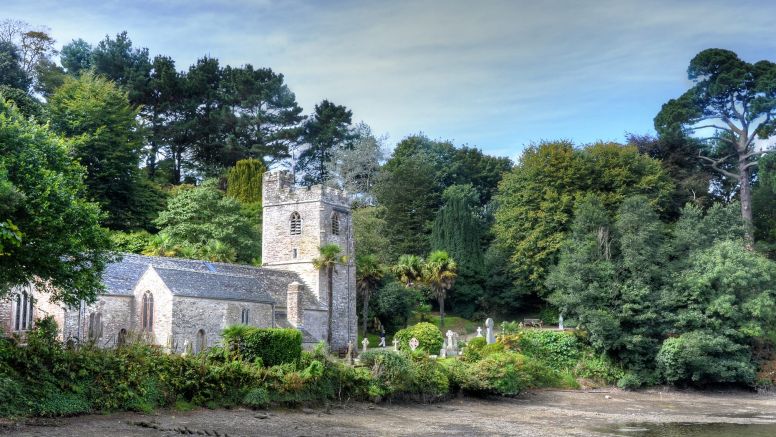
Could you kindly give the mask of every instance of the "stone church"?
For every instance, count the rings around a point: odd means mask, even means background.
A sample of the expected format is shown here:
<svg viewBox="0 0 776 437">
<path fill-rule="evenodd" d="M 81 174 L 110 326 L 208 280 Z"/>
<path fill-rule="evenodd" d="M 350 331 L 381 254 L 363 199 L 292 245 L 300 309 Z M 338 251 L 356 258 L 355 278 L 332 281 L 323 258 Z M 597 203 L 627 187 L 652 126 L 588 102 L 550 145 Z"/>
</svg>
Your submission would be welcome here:
<svg viewBox="0 0 776 437">
<path fill-rule="evenodd" d="M 50 315 L 58 322 L 63 340 L 91 340 L 103 347 L 113 347 L 133 335 L 141 335 L 171 351 L 181 352 L 188 346 L 196 352 L 216 344 L 224 328 L 237 323 L 260 327 L 285 327 L 300 329 L 307 345 L 326 340 L 328 307 L 325 272 L 314 269 L 313 259 L 318 256 L 320 246 L 330 243 L 338 244 L 349 261 L 336 267 L 333 279 L 333 310 L 332 349 L 337 350 L 356 340 L 356 298 L 353 233 L 349 199 L 340 191 L 325 186 L 295 187 L 292 173 L 285 171 L 265 173 L 263 179 L 263 200 L 262 267 L 183 259 L 124 254 L 122 260 L 109 265 L 103 275 L 105 290 L 93 304 L 82 303 L 79 307 L 65 307 L 49 301 L 47 295 L 29 286 L 15 288 L 0 304 L 0 327 L 2 332 L 23 334 L 34 326 L 35 320 Z"/>
</svg>

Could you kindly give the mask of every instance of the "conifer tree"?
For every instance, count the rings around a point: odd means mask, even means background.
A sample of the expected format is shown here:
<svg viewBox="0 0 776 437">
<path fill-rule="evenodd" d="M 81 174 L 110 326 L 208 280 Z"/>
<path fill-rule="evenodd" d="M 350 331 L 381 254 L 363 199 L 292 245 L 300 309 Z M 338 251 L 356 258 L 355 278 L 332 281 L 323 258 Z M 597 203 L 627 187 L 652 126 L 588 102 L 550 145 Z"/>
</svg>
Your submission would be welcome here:
<svg viewBox="0 0 776 437">
<path fill-rule="evenodd" d="M 261 202 L 262 190 L 262 179 L 263 173 L 267 171 L 266 167 L 260 160 L 252 159 L 244 159 L 237 162 L 234 167 L 229 169 L 227 175 L 227 195 L 243 203 L 254 203 Z"/>
</svg>

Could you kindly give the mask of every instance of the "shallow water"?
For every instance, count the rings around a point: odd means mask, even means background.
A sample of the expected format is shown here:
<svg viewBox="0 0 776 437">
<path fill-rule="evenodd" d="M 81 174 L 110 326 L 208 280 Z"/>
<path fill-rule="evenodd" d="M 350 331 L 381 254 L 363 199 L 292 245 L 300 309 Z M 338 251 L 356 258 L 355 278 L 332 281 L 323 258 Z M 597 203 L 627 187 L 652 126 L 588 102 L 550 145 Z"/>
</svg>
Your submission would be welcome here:
<svg viewBox="0 0 776 437">
<path fill-rule="evenodd" d="M 636 436 L 641 437 L 648 436 L 677 437 L 776 437 L 776 424 L 737 424 L 715 423 L 669 423 L 665 424 L 643 423 L 633 423 L 624 425 L 613 425 L 595 428 L 591 430 L 609 436 Z"/>
</svg>

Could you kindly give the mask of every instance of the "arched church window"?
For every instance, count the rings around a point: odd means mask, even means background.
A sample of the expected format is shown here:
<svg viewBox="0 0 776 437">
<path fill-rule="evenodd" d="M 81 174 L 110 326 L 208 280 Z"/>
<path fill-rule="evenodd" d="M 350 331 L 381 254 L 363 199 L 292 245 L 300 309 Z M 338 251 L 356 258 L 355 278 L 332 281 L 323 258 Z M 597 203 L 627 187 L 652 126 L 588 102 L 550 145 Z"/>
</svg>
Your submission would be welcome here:
<svg viewBox="0 0 776 437">
<path fill-rule="evenodd" d="M 295 211 L 291 214 L 290 221 L 290 235 L 301 235 L 301 218 L 299 213 Z"/>
<path fill-rule="evenodd" d="M 204 352 L 206 349 L 207 344 L 206 341 L 206 335 L 204 330 L 200 329 L 197 333 L 197 336 L 195 344 L 195 350 L 194 352 L 198 354 Z"/>
<path fill-rule="evenodd" d="M 142 330 L 145 332 L 151 332 L 153 329 L 153 324 L 154 308 L 153 297 L 150 292 L 146 292 L 143 297 L 142 304 Z"/>
<path fill-rule="evenodd" d="M 332 213 L 331 222 L 331 230 L 332 234 L 338 236 L 340 233 L 340 222 L 339 215 L 336 211 Z"/>
<path fill-rule="evenodd" d="M 241 310 L 241 323 L 244 324 L 249 324 L 249 309 L 245 308 Z"/>
<path fill-rule="evenodd" d="M 88 335 L 90 339 L 94 340 L 99 339 L 102 335 L 102 329 L 101 312 L 94 312 L 90 314 L 89 320 Z"/>
<path fill-rule="evenodd" d="M 25 288 L 16 295 L 16 299 L 14 303 L 14 331 L 26 331 L 32 329 L 33 315 L 33 300 L 31 291 Z"/>
</svg>

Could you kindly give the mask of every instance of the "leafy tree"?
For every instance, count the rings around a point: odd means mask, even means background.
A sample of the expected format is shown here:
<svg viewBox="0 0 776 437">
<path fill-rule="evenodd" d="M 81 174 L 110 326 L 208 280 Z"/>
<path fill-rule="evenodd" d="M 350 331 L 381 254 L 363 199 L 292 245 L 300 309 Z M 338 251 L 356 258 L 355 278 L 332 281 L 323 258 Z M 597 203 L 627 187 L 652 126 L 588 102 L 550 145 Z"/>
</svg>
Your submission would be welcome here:
<svg viewBox="0 0 776 437">
<path fill-rule="evenodd" d="M 373 192 L 384 156 L 383 147 L 383 138 L 378 138 L 373 135 L 369 126 L 364 123 L 360 123 L 355 127 L 352 141 L 339 147 L 332 153 L 331 158 L 326 164 L 326 170 L 329 176 L 328 182 L 338 188 L 346 191 L 355 197 L 358 202 L 368 205 L 374 205 L 375 201 Z"/>
<path fill-rule="evenodd" d="M 391 260 L 387 249 L 390 245 L 388 238 L 384 235 L 384 230 L 386 226 L 386 222 L 383 217 L 385 213 L 383 207 L 378 206 L 376 207 L 365 207 L 357 208 L 352 211 L 353 229 L 354 233 L 356 257 L 368 255 L 373 255 L 377 257 L 381 263 L 386 264 Z"/>
<path fill-rule="evenodd" d="M 29 23 L 19 20 L 6 19 L 0 22 L 0 44 L 6 43 L 14 45 L 18 51 L 18 65 L 29 80 L 28 86 L 21 89 L 27 90 L 31 84 L 37 90 L 41 90 L 39 73 L 48 69 L 55 65 L 51 60 L 52 55 L 56 54 L 54 47 L 55 41 L 50 35 L 50 30 L 44 27 L 32 27 Z"/>
<path fill-rule="evenodd" d="M 356 285 L 362 300 L 362 319 L 363 335 L 366 336 L 367 330 L 367 322 L 369 311 L 369 301 L 372 294 L 377 288 L 382 280 L 385 273 L 384 269 L 376 255 L 364 255 L 356 258 Z"/>
<path fill-rule="evenodd" d="M 714 170 L 738 184 L 742 216 L 745 224 L 751 228 L 753 223 L 751 183 L 752 173 L 757 164 L 757 157 L 766 152 L 757 148 L 755 139 L 772 137 L 776 126 L 773 117 L 776 113 L 776 64 L 765 60 L 752 64 L 743 61 L 732 51 L 720 49 L 707 49 L 697 54 L 690 62 L 688 69 L 688 78 L 694 82 L 693 86 L 681 96 L 666 103 L 655 118 L 655 128 L 661 135 L 683 133 L 711 132 L 705 139 L 710 146 L 709 150 L 698 150 L 698 157 L 708 163 Z M 749 245 L 754 242 L 751 229 L 746 232 Z"/>
<path fill-rule="evenodd" d="M 143 104 L 141 114 L 147 124 L 148 138 L 146 149 L 146 170 L 149 178 L 155 179 L 158 165 L 157 161 L 160 153 L 166 153 L 170 159 L 174 159 L 176 171 L 173 182 L 177 184 L 180 180 L 180 174 L 183 156 L 176 154 L 177 150 L 171 143 L 173 139 L 174 127 L 179 120 L 180 115 L 179 110 L 185 98 L 183 86 L 183 79 L 176 69 L 175 63 L 171 58 L 163 56 L 155 56 L 153 61 L 146 93 L 142 97 Z"/>
<path fill-rule="evenodd" d="M 160 234 L 167 240 L 160 240 L 156 246 L 163 253 L 167 252 L 178 253 L 188 245 L 193 249 L 181 255 L 188 256 L 221 257 L 223 253 L 234 251 L 235 259 L 241 262 L 249 262 L 259 255 L 260 240 L 255 228 L 248 219 L 242 214 L 239 202 L 223 194 L 217 187 L 217 181 L 209 180 L 198 187 L 179 191 L 170 199 L 166 210 L 161 212 L 154 222 L 161 230 Z"/>
<path fill-rule="evenodd" d="M 91 65 L 96 74 L 107 78 L 123 87 L 132 105 L 137 105 L 144 103 L 143 97 L 147 92 L 150 71 L 152 66 L 147 48 L 133 48 L 133 43 L 125 30 L 112 39 L 108 35 L 93 48 L 91 55 Z"/>
<path fill-rule="evenodd" d="M 461 260 L 458 264 L 459 270 L 454 294 L 450 298 L 453 308 L 460 314 L 466 317 L 470 317 L 478 305 L 482 303 L 485 294 L 482 287 L 484 280 L 484 273 L 483 256 L 481 244 L 481 233 L 482 223 L 476 212 L 479 206 L 479 195 L 471 184 L 450 186 L 443 192 L 444 205 L 438 212 L 433 226 L 431 238 L 433 250 L 444 250 L 456 260 Z"/>
<path fill-rule="evenodd" d="M 658 363 L 667 381 L 698 384 L 726 382 L 752 383 L 756 367 L 751 356 L 751 346 L 755 338 L 763 336 L 776 320 L 776 264 L 762 256 L 745 250 L 744 240 L 732 241 L 718 241 L 711 246 L 693 253 L 688 268 L 675 278 L 675 282 L 667 299 L 669 312 L 672 316 L 673 332 L 681 335 L 666 340 L 657 356 Z"/>
<path fill-rule="evenodd" d="M 420 293 L 415 289 L 406 287 L 401 283 L 394 281 L 390 281 L 378 290 L 376 295 L 374 309 L 375 313 L 385 328 L 387 332 L 395 332 L 399 329 L 405 327 L 414 310 L 421 299 Z"/>
<path fill-rule="evenodd" d="M 31 80 L 29 76 L 22 67 L 21 62 L 21 57 L 16 46 L 12 42 L 0 41 L 0 84 L 27 91 L 31 84 Z"/>
<path fill-rule="evenodd" d="M 307 185 L 321 184 L 328 179 L 327 164 L 331 160 L 332 154 L 336 148 L 351 138 L 350 126 L 352 122 L 352 111 L 348 110 L 345 106 L 337 105 L 327 100 L 323 101 L 315 106 L 314 114 L 305 122 L 303 137 L 308 146 L 301 152 L 295 166 L 297 171 L 304 173 L 303 183 Z"/>
<path fill-rule="evenodd" d="M 324 271 L 326 275 L 327 297 L 327 343 L 332 344 L 333 320 L 333 276 L 335 271 L 336 265 L 347 262 L 347 258 L 341 255 L 341 249 L 337 244 L 330 243 L 319 248 L 319 256 L 313 260 L 314 267 L 319 270 Z"/>
<path fill-rule="evenodd" d="M 68 74 L 73 75 L 77 75 L 91 68 L 92 64 L 92 53 L 93 49 L 91 45 L 84 40 L 79 38 L 63 46 L 62 50 L 60 52 L 60 62 Z"/>
<path fill-rule="evenodd" d="M 517 287 L 543 293 L 545 279 L 549 269 L 556 264 L 561 246 L 566 238 L 572 221 L 575 202 L 589 194 L 595 194 L 607 210 L 614 212 L 626 197 L 639 194 L 647 196 L 648 203 L 662 213 L 667 209 L 673 186 L 657 161 L 639 153 L 635 147 L 609 143 L 595 143 L 578 150 L 568 141 L 540 143 L 526 148 L 517 167 L 504 176 L 497 195 L 498 208 L 495 213 L 494 235 L 496 244 L 509 253 L 517 279 Z"/>
<path fill-rule="evenodd" d="M 272 164 L 289 157 L 289 149 L 298 146 L 302 132 L 302 108 L 298 105 L 294 94 L 284 82 L 284 77 L 268 68 L 255 69 L 249 64 L 243 67 L 235 68 L 228 66 L 224 68 L 223 77 L 224 99 L 226 105 L 232 108 L 227 116 L 230 120 L 231 130 L 227 137 L 233 144 L 233 149 L 237 159 L 251 157 Z"/>
<path fill-rule="evenodd" d="M 105 224 L 112 229 L 130 229 L 143 227 L 156 214 L 164 198 L 153 186 L 142 180 L 138 168 L 142 139 L 136 117 L 139 111 L 127 101 L 127 94 L 106 79 L 87 73 L 75 78 L 68 78 L 63 86 L 51 97 L 48 106 L 52 128 L 73 140 L 73 154 L 87 169 L 86 183 L 90 194 L 108 213 Z"/>
<path fill-rule="evenodd" d="M 391 242 L 390 250 L 393 256 L 404 253 L 419 255 L 428 252 L 430 245 L 430 237 L 431 225 L 440 203 L 441 193 L 438 189 L 438 184 L 434 177 L 434 167 L 429 161 L 415 160 L 407 160 L 390 168 L 386 168 L 380 175 L 378 184 L 375 188 L 375 193 L 380 205 L 385 208 L 386 227 L 384 232 Z"/>
<path fill-rule="evenodd" d="M 5 85 L 0 85 L 0 99 L 4 99 L 15 105 L 20 112 L 26 117 L 33 117 L 37 120 L 44 120 L 44 107 L 39 101 L 28 94 L 27 91 Z"/>
<path fill-rule="evenodd" d="M 262 176 L 267 169 L 261 161 L 253 159 L 239 160 L 234 167 L 230 168 L 227 173 L 227 195 L 243 203 L 260 203 L 262 194 Z"/>
<path fill-rule="evenodd" d="M 438 250 L 431 253 L 423 266 L 422 273 L 422 280 L 430 289 L 432 294 L 438 301 L 440 312 L 440 325 L 443 329 L 445 325 L 445 308 L 444 304 L 447 293 L 452 287 L 457 275 L 457 265 L 455 260 L 448 255 L 446 251 Z"/>
<path fill-rule="evenodd" d="M 772 259 L 776 258 L 776 155 L 772 154 L 768 154 L 759 159 L 758 176 L 753 192 L 752 201 L 754 230 L 754 234 L 758 249 L 767 254 Z"/>
<path fill-rule="evenodd" d="M 103 270 L 110 259 L 108 233 L 98 225 L 101 215 L 97 205 L 86 200 L 86 190 L 82 180 L 84 173 L 83 168 L 73 161 L 67 152 L 70 145 L 43 126 L 28 121 L 13 107 L 0 100 L 0 166 L 6 179 L 5 198 L 9 196 L 9 183 L 17 201 L 5 203 L 0 207 L 3 221 L 10 220 L 23 234 L 19 245 L 4 245 L 5 256 L 0 256 L 0 290 L 7 291 L 12 287 L 34 281 L 43 281 L 53 300 L 75 305 L 82 299 L 92 301 L 103 288 L 101 278 Z"/>
</svg>

